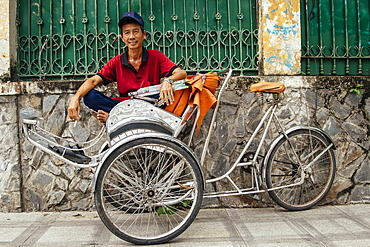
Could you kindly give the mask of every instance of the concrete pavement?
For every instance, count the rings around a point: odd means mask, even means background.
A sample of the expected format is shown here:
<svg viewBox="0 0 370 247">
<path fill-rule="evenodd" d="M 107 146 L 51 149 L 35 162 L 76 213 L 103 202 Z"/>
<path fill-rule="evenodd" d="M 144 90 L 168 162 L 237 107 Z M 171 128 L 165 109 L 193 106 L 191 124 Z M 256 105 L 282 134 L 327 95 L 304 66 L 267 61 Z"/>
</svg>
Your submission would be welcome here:
<svg viewBox="0 0 370 247">
<path fill-rule="evenodd" d="M 295 246 L 348 246 L 353 247 L 370 246 L 370 204 L 354 204 L 356 205 L 323 206 L 300 212 L 287 212 L 280 208 L 206 209 L 201 209 L 196 220 L 184 233 L 171 242 L 162 246 L 196 247 L 213 246 Z M 106 229 L 95 212 L 85 212 L 58 212 L 8 213 L 0 213 L 0 246 L 50 246 L 54 247 L 63 246 L 132 246 L 132 245 L 116 237 Z"/>
</svg>

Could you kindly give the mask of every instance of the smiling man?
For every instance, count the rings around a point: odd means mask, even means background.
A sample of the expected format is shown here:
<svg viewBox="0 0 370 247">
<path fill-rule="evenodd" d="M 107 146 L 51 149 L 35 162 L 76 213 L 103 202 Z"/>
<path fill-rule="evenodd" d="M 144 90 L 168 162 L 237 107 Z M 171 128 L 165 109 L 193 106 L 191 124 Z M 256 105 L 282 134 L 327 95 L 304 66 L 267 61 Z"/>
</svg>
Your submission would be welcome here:
<svg viewBox="0 0 370 247">
<path fill-rule="evenodd" d="M 126 46 L 125 52 L 109 60 L 105 66 L 95 75 L 86 80 L 80 87 L 70 101 L 68 108 L 68 115 L 73 120 L 78 121 L 80 117 L 80 100 L 83 98 L 85 105 L 97 112 L 98 121 L 102 123 L 106 122 L 109 112 L 115 105 L 124 100 L 129 99 L 128 93 L 132 92 L 144 87 L 161 84 L 160 98 L 164 104 L 172 104 L 174 100 L 172 85 L 174 81 L 180 80 L 185 78 L 187 74 L 160 51 L 145 49 L 143 46 L 143 42 L 146 37 L 146 32 L 144 29 L 144 22 L 141 16 L 135 12 L 125 12 L 121 18 L 118 24 L 121 30 L 121 37 Z M 103 83 L 105 86 L 111 82 L 117 82 L 119 97 L 115 98 L 110 98 L 106 96 L 94 89 L 98 84 Z M 161 83 L 162 77 L 164 79 Z"/>
</svg>

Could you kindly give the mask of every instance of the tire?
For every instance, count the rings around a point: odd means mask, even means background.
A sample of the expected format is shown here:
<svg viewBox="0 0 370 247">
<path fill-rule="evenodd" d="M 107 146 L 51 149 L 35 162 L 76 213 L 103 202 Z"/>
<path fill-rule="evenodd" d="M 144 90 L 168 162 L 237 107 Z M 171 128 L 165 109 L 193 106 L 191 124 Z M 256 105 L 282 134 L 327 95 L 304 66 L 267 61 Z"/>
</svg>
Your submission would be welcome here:
<svg viewBox="0 0 370 247">
<path fill-rule="evenodd" d="M 305 167 L 329 146 L 330 142 L 318 131 L 306 129 L 298 129 L 288 134 L 288 138 L 282 138 L 273 148 L 267 162 L 266 167 L 265 175 L 267 187 L 269 189 L 282 186 L 288 186 L 302 181 L 302 177 L 304 177 L 303 183 L 298 185 L 272 190 L 268 192 L 273 201 L 283 208 L 293 211 L 306 210 L 318 204 L 326 195 L 329 191 L 334 179 L 336 167 L 336 163 L 333 148 L 328 150 L 316 161 L 310 167 L 305 170 Z M 302 172 L 302 167 L 305 172 Z"/>
<path fill-rule="evenodd" d="M 198 213 L 201 205 L 203 194 L 203 178 L 197 160 L 178 144 L 167 140 L 156 138 L 143 138 L 124 144 L 111 153 L 102 166 L 98 176 L 94 194 L 97 211 L 102 221 L 111 232 L 122 239 L 135 244 L 159 244 L 168 242 L 179 235 L 187 229 L 193 221 Z"/>
</svg>

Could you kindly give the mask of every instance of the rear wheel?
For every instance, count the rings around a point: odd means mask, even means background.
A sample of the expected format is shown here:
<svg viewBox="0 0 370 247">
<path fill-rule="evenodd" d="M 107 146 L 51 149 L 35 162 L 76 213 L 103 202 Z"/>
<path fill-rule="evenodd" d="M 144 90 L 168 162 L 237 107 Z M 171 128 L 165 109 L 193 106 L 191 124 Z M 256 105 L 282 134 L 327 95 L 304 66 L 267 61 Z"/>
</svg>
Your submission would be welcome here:
<svg viewBox="0 0 370 247">
<path fill-rule="evenodd" d="M 176 237 L 188 228 L 195 218 L 200 208 L 203 194 L 203 179 L 197 162 L 189 153 L 178 144 L 170 141 L 156 138 L 146 138 L 132 141 L 117 148 L 104 162 L 98 175 L 95 192 L 96 209 L 102 221 L 110 231 L 122 239 L 135 244 L 158 244 L 167 242 Z"/>
<path fill-rule="evenodd" d="M 292 211 L 309 209 L 319 203 L 326 195 L 329 191 L 334 179 L 336 169 L 335 164 L 336 163 L 333 148 L 326 150 L 330 143 L 322 134 L 314 130 L 304 129 L 299 129 L 288 134 L 288 138 L 282 138 L 273 149 L 266 166 L 266 181 L 268 189 L 277 188 L 268 192 L 271 197 L 278 205 Z"/>
</svg>

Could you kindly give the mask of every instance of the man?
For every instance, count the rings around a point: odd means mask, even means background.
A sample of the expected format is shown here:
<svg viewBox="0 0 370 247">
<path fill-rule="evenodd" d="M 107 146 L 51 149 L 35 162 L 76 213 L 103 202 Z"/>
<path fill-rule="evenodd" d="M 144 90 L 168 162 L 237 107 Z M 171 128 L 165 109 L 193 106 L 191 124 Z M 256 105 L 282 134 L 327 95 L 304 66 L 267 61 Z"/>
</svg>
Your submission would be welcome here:
<svg viewBox="0 0 370 247">
<path fill-rule="evenodd" d="M 78 121 L 80 117 L 80 101 L 83 97 L 85 105 L 97 112 L 97 118 L 99 122 L 105 123 L 108 117 L 109 112 L 115 105 L 124 100 L 129 99 L 128 93 L 135 91 L 143 87 L 154 85 L 161 84 L 161 78 L 165 78 L 162 82 L 160 93 L 160 98 L 164 104 L 172 104 L 174 100 L 174 96 L 172 88 L 172 82 L 183 79 L 187 76 L 187 73 L 181 69 L 162 53 L 155 50 L 148 50 L 143 47 L 143 42 L 146 37 L 146 32 L 144 29 L 144 22 L 141 16 L 134 12 L 128 12 L 123 14 L 118 24 L 121 30 L 121 37 L 127 47 L 124 53 L 113 58 L 95 75 L 85 81 L 80 87 L 70 101 L 68 108 L 68 115 L 73 120 Z M 93 89 L 100 83 L 106 84 L 116 81 L 120 97 L 116 98 L 110 98 Z"/>
</svg>

